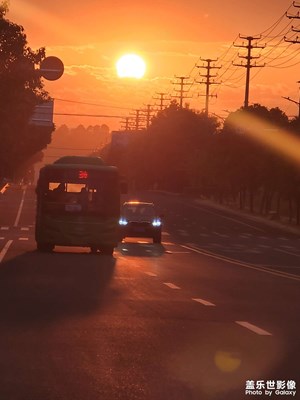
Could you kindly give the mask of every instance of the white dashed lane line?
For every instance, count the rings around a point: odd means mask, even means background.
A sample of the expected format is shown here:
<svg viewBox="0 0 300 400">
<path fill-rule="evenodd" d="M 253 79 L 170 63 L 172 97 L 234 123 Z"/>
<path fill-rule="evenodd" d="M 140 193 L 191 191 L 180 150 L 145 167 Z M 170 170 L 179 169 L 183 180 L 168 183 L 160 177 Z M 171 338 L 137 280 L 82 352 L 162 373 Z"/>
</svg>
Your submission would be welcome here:
<svg viewBox="0 0 300 400">
<path fill-rule="evenodd" d="M 259 335 L 264 336 L 274 336 L 269 332 L 257 326 L 246 321 L 234 321 L 236 324 L 241 326 Z M 205 300 L 201 298 L 192 298 L 191 300 L 201 304 L 205 306 L 215 307 L 216 305 L 213 303 L 207 300 Z M 163 282 L 163 284 L 172 289 L 178 290 L 182 289 L 181 288 L 174 284 L 169 282 Z M 158 275 L 148 271 L 144 274 L 155 277 Z"/>
<path fill-rule="evenodd" d="M 228 238 L 229 236 L 230 235 L 223 234 L 216 232 L 213 231 L 212 233 L 215 237 L 216 236 L 224 238 Z"/>
<path fill-rule="evenodd" d="M 197 298 L 193 298 L 192 300 L 196 302 L 200 303 L 206 306 L 215 306 L 215 304 L 203 299 Z"/>
<path fill-rule="evenodd" d="M 273 250 L 277 250 L 276 251 L 291 255 L 296 257 L 300 258 L 300 255 L 292 252 L 281 249 L 276 248 Z"/>
<path fill-rule="evenodd" d="M 187 231 L 183 230 L 179 229 L 181 230 L 177 230 L 178 233 L 183 236 L 187 236 L 185 237 L 189 236 L 189 233 Z"/>
<path fill-rule="evenodd" d="M 147 274 L 149 276 L 156 277 L 157 275 L 157 274 L 150 272 L 145 272 L 145 274 Z"/>
<path fill-rule="evenodd" d="M 19 240 L 22 241 L 26 241 L 30 239 L 26 237 L 25 237 L 20 237 Z"/>
<path fill-rule="evenodd" d="M 9 227 L 5 226 L 2 226 L 0 229 L 3 230 L 7 231 L 8 229 L 9 231 Z"/>
<path fill-rule="evenodd" d="M 246 321 L 235 321 L 236 323 L 237 324 L 244 327 L 244 328 L 248 329 L 253 332 L 259 335 L 267 336 L 271 336 L 273 335 L 269 332 L 261 328 Z"/>
<path fill-rule="evenodd" d="M 173 284 L 168 282 L 164 282 L 164 286 L 165 285 L 172 289 L 177 289 L 177 290 L 181 288 Z"/>
<path fill-rule="evenodd" d="M 253 254 L 261 254 L 262 252 L 262 250 L 258 249 L 249 249 L 245 250 L 246 253 Z"/>
</svg>

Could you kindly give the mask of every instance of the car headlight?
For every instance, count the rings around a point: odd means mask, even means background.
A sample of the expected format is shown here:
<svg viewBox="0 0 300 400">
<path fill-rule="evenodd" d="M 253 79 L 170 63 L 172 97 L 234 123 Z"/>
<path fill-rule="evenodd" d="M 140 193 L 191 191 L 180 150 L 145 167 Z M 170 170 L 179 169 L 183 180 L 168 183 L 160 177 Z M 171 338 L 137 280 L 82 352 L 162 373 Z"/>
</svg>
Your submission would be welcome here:
<svg viewBox="0 0 300 400">
<path fill-rule="evenodd" d="M 120 218 L 119 221 L 119 225 L 120 225 L 124 226 L 128 224 L 128 221 L 124 218 Z"/>
<path fill-rule="evenodd" d="M 152 226 L 156 227 L 160 227 L 162 223 L 161 224 L 161 220 L 157 219 L 154 219 L 152 222 Z"/>
</svg>

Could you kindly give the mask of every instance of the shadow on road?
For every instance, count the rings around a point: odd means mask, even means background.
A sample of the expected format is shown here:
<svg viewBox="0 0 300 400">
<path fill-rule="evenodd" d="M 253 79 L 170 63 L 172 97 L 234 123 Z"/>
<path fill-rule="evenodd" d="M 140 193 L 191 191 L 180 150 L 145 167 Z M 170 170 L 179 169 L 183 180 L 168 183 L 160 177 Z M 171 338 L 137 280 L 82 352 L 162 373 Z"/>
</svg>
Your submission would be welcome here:
<svg viewBox="0 0 300 400">
<path fill-rule="evenodd" d="M 77 314 L 87 314 L 109 302 L 112 295 L 108 288 L 114 273 L 115 259 L 110 257 L 88 254 L 60 253 L 44 254 L 36 252 L 29 252 L 1 264 L 0 271 L 0 324 L 4 322 L 25 324 L 35 322 L 50 322 L 56 319 Z"/>
<path fill-rule="evenodd" d="M 165 248 L 160 244 L 155 244 L 144 242 L 146 243 L 126 242 L 121 242 L 123 243 L 119 243 L 117 250 L 124 256 L 139 257 L 158 257 L 162 256 L 165 252 Z"/>
</svg>

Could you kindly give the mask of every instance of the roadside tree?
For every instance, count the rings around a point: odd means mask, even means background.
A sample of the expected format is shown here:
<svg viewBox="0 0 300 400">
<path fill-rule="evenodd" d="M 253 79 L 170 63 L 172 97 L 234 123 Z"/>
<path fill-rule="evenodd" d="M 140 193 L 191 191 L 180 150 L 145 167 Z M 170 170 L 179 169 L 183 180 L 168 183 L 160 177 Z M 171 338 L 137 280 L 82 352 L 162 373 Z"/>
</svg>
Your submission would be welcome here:
<svg viewBox="0 0 300 400">
<path fill-rule="evenodd" d="M 12 22 L 5 18 L 6 12 L 8 11 L 6 2 L 0 3 L 0 139 L 1 143 L 0 152 L 0 175 L 12 178 L 16 172 L 27 160 L 46 146 L 51 140 L 51 133 L 55 127 L 34 126 L 30 124 L 30 119 L 33 113 L 35 106 L 41 104 L 49 99 L 49 95 L 44 89 L 41 77 L 36 68 L 45 57 L 45 49 L 43 48 L 33 51 L 28 45 L 26 35 L 23 27 Z"/>
<path fill-rule="evenodd" d="M 217 118 L 208 117 L 203 113 L 197 113 L 187 108 L 180 108 L 174 100 L 169 107 L 157 114 L 147 132 L 148 153 L 147 151 L 148 165 L 151 165 L 151 172 L 154 182 L 157 187 L 170 190 L 181 191 L 185 188 L 193 185 L 199 178 L 199 164 L 206 153 L 212 136 L 217 132 L 218 126 Z"/>
</svg>

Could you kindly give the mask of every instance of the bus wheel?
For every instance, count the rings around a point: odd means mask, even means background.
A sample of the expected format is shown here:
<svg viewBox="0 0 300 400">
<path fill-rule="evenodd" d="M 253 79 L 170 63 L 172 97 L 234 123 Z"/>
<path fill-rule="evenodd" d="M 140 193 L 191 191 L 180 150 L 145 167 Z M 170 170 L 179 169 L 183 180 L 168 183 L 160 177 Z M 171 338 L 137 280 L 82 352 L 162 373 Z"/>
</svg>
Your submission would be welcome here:
<svg viewBox="0 0 300 400">
<path fill-rule="evenodd" d="M 114 251 L 114 247 L 112 246 L 104 246 L 106 247 L 101 247 L 101 251 L 103 255 L 107 255 L 112 256 Z"/>
<path fill-rule="evenodd" d="M 54 245 L 53 245 L 49 243 L 37 242 L 37 250 L 43 252 L 50 252 L 54 249 Z"/>
</svg>

